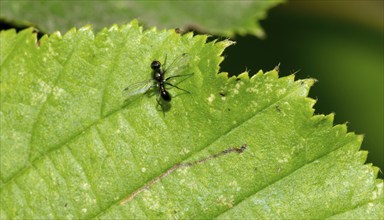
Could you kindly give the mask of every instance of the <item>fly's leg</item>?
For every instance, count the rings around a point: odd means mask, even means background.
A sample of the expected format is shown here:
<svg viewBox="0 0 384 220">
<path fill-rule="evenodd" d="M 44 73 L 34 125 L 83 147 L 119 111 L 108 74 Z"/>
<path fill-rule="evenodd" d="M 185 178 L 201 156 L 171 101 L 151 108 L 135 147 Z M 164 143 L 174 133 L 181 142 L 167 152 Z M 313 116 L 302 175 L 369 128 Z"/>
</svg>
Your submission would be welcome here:
<svg viewBox="0 0 384 220">
<path fill-rule="evenodd" d="M 159 93 L 156 98 L 157 104 L 157 106 L 160 106 L 162 113 L 163 111 L 163 115 L 165 118 L 165 111 L 166 111 L 163 105 L 164 105 L 164 102 L 161 101 L 161 96 Z"/>
<path fill-rule="evenodd" d="M 185 92 L 190 94 L 191 93 L 187 90 L 181 88 L 177 86 L 167 82 L 164 83 L 170 86 L 178 89 Z"/>
<path fill-rule="evenodd" d="M 162 66 L 162 72 L 165 73 L 165 69 L 167 61 L 167 54 L 165 54 L 165 57 L 164 62 Z"/>
<path fill-rule="evenodd" d="M 195 74 L 193 73 L 189 74 L 184 74 L 171 76 L 166 78 L 165 81 L 166 81 L 173 78 L 186 76 L 191 76 Z M 190 77 L 185 78 L 187 79 L 188 78 Z M 185 80 L 186 79 L 183 80 L 181 82 Z"/>
</svg>

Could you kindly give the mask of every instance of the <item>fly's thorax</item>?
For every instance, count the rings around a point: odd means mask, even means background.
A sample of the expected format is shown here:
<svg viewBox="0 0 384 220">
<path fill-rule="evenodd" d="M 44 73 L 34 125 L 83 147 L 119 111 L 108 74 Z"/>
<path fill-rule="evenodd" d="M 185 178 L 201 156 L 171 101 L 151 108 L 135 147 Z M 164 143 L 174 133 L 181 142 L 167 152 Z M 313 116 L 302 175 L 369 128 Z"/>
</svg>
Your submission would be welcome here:
<svg viewBox="0 0 384 220">
<path fill-rule="evenodd" d="M 163 74 L 159 71 L 155 71 L 154 74 L 154 79 L 159 82 L 163 81 Z"/>
</svg>

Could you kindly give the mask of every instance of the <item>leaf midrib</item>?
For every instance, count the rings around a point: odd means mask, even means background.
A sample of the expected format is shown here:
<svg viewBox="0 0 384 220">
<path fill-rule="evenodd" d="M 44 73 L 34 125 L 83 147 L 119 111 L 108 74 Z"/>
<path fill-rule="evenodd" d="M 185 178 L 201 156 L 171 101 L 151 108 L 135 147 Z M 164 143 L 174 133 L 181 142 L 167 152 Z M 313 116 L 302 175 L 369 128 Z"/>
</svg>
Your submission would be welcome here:
<svg viewBox="0 0 384 220">
<path fill-rule="evenodd" d="M 112 111 L 103 117 L 97 120 L 85 128 L 74 135 L 73 135 L 68 138 L 42 154 L 30 163 L 31 165 L 22 170 L 17 173 L 10 179 L 9 179 L 7 183 L 3 185 L 5 189 L 5 187 L 17 177 L 28 171 L 28 170 L 32 168 L 35 162 L 44 158 L 49 154 L 53 152 L 70 143 L 83 133 L 87 131 L 94 126 L 102 122 L 112 116 L 119 113 L 124 108 L 119 108 L 114 111 Z M 227 131 L 216 137 L 208 143 L 214 143 L 218 140 L 223 136 L 227 135 L 245 123 L 271 107 L 295 93 L 295 90 L 302 89 L 301 86 L 293 86 L 290 91 L 283 96 L 273 102 L 270 103 L 263 108 L 246 118 L 238 124 L 234 126 L 229 128 Z M 111 207 L 119 203 L 119 199 L 93 216 L 88 218 L 94 218 L 98 216 L 103 213 Z M 204 150 L 207 146 L 187 157 L 180 160 L 180 162 L 185 161 Z M 139 188 L 145 185 L 147 182 L 140 186 Z M 148 181 L 149 183 L 153 178 Z M 133 192 L 137 190 L 136 188 Z"/>
</svg>

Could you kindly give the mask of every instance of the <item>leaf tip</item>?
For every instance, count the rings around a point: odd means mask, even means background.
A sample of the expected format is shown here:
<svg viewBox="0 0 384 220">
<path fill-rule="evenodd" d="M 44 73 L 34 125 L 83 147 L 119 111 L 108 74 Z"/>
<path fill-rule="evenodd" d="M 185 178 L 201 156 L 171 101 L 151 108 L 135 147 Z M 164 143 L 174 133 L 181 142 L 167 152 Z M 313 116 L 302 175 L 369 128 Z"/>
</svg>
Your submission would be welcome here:
<svg viewBox="0 0 384 220">
<path fill-rule="evenodd" d="M 247 80 L 249 80 L 249 73 L 250 72 L 246 71 L 237 76 L 238 79 Z"/>
<path fill-rule="evenodd" d="M 222 78 L 227 80 L 228 78 L 228 72 L 220 72 L 218 75 L 219 78 Z"/>
</svg>

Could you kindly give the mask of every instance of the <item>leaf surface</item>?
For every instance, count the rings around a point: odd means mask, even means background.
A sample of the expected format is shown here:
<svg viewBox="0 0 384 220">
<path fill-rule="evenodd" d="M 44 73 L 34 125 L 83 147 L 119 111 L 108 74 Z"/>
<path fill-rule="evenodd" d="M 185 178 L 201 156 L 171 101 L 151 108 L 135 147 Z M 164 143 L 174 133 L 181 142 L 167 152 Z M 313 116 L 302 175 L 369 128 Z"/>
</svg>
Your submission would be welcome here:
<svg viewBox="0 0 384 220">
<path fill-rule="evenodd" d="M 383 181 L 376 178 L 378 169 L 365 163 L 366 152 L 358 151 L 363 137 L 348 132 L 345 125 L 332 126 L 333 116 L 313 115 L 314 100 L 306 97 L 314 79 L 295 80 L 293 75 L 280 78 L 275 70 L 266 73 L 260 72 L 251 78 L 245 73 L 228 79 L 226 72 L 218 74 L 222 51 L 234 42 L 226 41 L 207 41 L 207 36 L 180 35 L 172 31 L 144 30 L 134 21 L 127 25 L 105 29 L 95 35 L 89 27 L 73 29 L 62 37 L 58 32 L 48 37 L 44 36 L 38 44 L 31 28 L 16 34 L 13 30 L 0 32 L 1 98 L 0 120 L 1 130 L 1 191 L 1 219 L 28 218 L 120 218 L 301 218 L 339 218 L 350 217 L 383 218 Z M 171 81 L 191 94 L 167 86 L 173 98 L 165 112 L 161 111 L 156 101 L 157 91 L 126 97 L 122 92 L 128 86 L 151 78 L 151 61 L 158 60 L 165 65 L 165 56 L 169 64 L 185 52 L 190 57 L 184 68 L 178 67 L 178 74 L 194 74 L 185 79 Z M 248 147 L 242 152 L 238 149 L 242 146 Z"/>
</svg>

